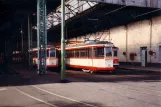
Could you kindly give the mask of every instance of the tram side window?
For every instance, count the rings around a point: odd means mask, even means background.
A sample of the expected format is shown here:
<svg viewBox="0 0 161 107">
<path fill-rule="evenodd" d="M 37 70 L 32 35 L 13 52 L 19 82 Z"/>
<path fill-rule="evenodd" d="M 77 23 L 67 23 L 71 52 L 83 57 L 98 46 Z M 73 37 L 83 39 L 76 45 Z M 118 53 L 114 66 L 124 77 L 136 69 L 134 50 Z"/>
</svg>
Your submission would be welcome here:
<svg viewBox="0 0 161 107">
<path fill-rule="evenodd" d="M 79 57 L 79 50 L 75 50 L 75 57 Z"/>
<path fill-rule="evenodd" d="M 32 54 L 33 57 L 38 57 L 38 54 L 37 56 L 38 52 L 37 51 L 33 51 Z M 47 50 L 47 57 L 49 57 L 49 50 Z"/>
<path fill-rule="evenodd" d="M 70 57 L 69 56 L 69 51 L 67 49 L 66 54 L 66 58 Z"/>
<path fill-rule="evenodd" d="M 69 58 L 70 56 L 69 57 L 70 54 L 68 49 L 66 52 L 66 57 Z"/>
<path fill-rule="evenodd" d="M 47 50 L 47 56 L 48 58 L 50 53 L 49 52 L 51 51 Z"/>
<path fill-rule="evenodd" d="M 86 48 L 86 57 L 89 57 L 89 48 Z"/>
<path fill-rule="evenodd" d="M 50 49 L 50 57 L 55 57 L 56 52 L 54 52 L 56 51 L 52 49 L 51 51 Z"/>
<path fill-rule="evenodd" d="M 95 57 L 104 57 L 104 48 L 102 47 L 98 47 L 100 48 L 94 48 L 94 51 Z"/>
<path fill-rule="evenodd" d="M 74 50 L 68 50 L 66 53 L 67 58 L 72 57 L 74 57 Z"/>
<path fill-rule="evenodd" d="M 88 57 L 92 57 L 92 48 L 88 48 L 87 50 L 88 54 Z"/>
<path fill-rule="evenodd" d="M 33 51 L 32 55 L 34 56 L 32 57 L 37 57 L 37 51 Z"/>
<path fill-rule="evenodd" d="M 69 57 L 72 57 L 72 52 L 73 51 L 69 50 Z"/>
<path fill-rule="evenodd" d="M 66 51 L 66 56 L 67 58 L 71 57 L 71 51 L 69 50 Z"/>
<path fill-rule="evenodd" d="M 109 46 L 109 48 L 105 48 L 106 56 L 107 57 L 111 57 L 112 55 L 112 50 Z"/>
<path fill-rule="evenodd" d="M 72 50 L 71 58 L 72 57 L 74 57 L 74 50 Z"/>
<path fill-rule="evenodd" d="M 81 49 L 80 52 L 80 57 L 86 57 L 87 56 L 86 51 L 86 49 Z"/>
</svg>

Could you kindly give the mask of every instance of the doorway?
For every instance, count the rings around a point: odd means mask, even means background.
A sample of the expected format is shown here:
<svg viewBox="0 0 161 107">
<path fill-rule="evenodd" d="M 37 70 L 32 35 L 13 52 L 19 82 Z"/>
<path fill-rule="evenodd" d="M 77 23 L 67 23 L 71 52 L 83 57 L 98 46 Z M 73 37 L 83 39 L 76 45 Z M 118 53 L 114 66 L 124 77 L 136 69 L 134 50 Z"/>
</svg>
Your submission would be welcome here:
<svg viewBox="0 0 161 107">
<path fill-rule="evenodd" d="M 141 61 L 141 66 L 145 67 L 147 64 L 147 47 L 140 47 L 140 51 Z"/>
<path fill-rule="evenodd" d="M 159 61 L 161 61 L 161 46 L 159 46 Z"/>
</svg>

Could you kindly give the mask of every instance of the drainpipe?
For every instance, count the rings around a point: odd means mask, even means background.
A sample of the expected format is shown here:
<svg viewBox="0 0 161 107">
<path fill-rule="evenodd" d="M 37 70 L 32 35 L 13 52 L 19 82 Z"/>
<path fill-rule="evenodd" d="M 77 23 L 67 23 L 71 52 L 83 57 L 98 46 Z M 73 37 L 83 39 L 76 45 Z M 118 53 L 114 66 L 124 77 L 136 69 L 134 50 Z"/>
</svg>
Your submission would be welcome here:
<svg viewBox="0 0 161 107">
<path fill-rule="evenodd" d="M 150 21 L 150 51 L 152 48 L 152 24 L 153 26 L 152 22 L 152 18 Z M 150 64 L 151 62 L 151 54 L 150 56 Z"/>
<path fill-rule="evenodd" d="M 125 28 L 126 32 L 126 62 L 128 62 L 128 26 L 126 24 Z"/>
</svg>

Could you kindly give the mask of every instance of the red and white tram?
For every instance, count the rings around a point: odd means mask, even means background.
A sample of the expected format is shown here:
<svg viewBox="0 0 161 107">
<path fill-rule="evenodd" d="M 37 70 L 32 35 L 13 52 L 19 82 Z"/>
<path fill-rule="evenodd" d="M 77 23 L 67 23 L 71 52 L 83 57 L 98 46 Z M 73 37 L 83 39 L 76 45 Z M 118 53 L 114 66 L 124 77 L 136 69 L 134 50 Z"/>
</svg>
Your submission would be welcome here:
<svg viewBox="0 0 161 107">
<path fill-rule="evenodd" d="M 119 65 L 118 50 L 118 48 L 114 46 L 114 44 L 110 42 L 104 41 L 96 41 L 90 42 L 89 41 L 82 44 L 73 45 L 69 46 L 66 46 L 66 62 L 67 66 L 74 68 L 79 68 L 83 70 L 84 71 L 92 73 L 94 72 L 103 71 L 114 71 L 116 67 L 117 66 Z"/>
<path fill-rule="evenodd" d="M 60 63 L 59 58 L 60 60 L 59 55 L 59 51 L 54 47 L 49 47 L 47 48 L 47 52 L 46 67 L 49 68 L 58 68 L 60 66 L 59 61 Z M 38 64 L 38 60 L 37 55 L 38 49 L 37 48 L 33 48 L 32 50 L 33 62 L 33 66 L 37 66 Z"/>
</svg>

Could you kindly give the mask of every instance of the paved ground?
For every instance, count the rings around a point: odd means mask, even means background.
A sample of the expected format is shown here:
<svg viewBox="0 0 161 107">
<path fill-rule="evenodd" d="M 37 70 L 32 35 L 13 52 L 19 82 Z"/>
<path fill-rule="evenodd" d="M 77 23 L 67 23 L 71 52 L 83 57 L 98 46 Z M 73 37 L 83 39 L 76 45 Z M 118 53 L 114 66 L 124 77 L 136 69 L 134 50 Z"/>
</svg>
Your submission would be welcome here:
<svg viewBox="0 0 161 107">
<path fill-rule="evenodd" d="M 12 69 L 10 75 L 0 75 L 0 107 L 41 107 L 161 107 L 161 77 L 160 72 L 141 71 L 129 70 L 118 70 L 114 73 L 102 73 L 92 74 L 71 70 L 67 70 L 67 79 L 70 81 L 67 83 L 60 83 L 59 79 L 60 75 L 55 72 L 48 72 L 48 74 L 43 76 L 36 75 L 36 71 L 30 71 L 22 69 L 24 68 L 20 68 L 16 70 L 22 74 L 17 73 L 15 76 Z"/>
<path fill-rule="evenodd" d="M 150 71 L 161 72 L 161 68 L 157 67 L 144 67 L 132 65 L 120 65 L 119 68 L 124 69 L 138 70 L 145 71 Z"/>
</svg>

